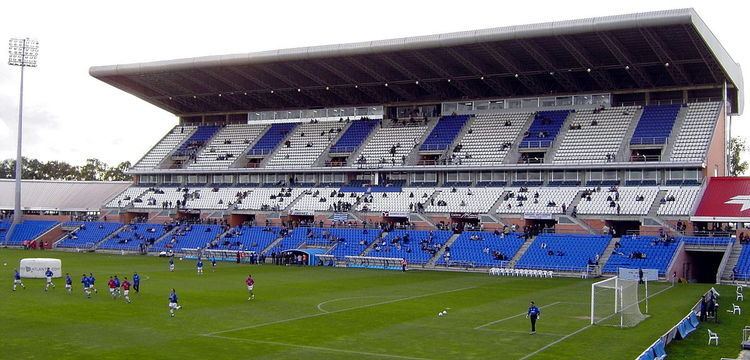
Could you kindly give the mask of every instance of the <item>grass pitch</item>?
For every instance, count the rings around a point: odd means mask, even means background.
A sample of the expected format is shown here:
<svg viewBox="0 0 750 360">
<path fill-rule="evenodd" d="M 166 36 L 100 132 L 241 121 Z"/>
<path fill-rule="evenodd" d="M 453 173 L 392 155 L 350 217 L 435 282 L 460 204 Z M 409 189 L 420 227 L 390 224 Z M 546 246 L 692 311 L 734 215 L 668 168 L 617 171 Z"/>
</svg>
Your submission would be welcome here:
<svg viewBox="0 0 750 360">
<path fill-rule="evenodd" d="M 489 277 L 484 274 L 417 271 L 402 272 L 355 269 L 293 267 L 220 263 L 215 273 L 207 261 L 202 277 L 196 274 L 194 261 L 176 261 L 176 272 L 170 274 L 166 260 L 153 257 L 1 250 L 0 261 L 9 265 L 0 268 L 0 310 L 0 358 L 69 359 L 105 359 L 138 358 L 180 359 L 193 358 L 226 359 L 577 359 L 632 359 L 682 317 L 710 285 L 681 285 L 658 294 L 650 300 L 651 316 L 635 328 L 623 330 L 611 327 L 589 326 L 590 280 Z M 22 257 L 44 257 L 62 258 L 63 269 L 75 279 L 72 296 L 65 292 L 62 279 L 56 279 L 57 288 L 45 294 L 42 280 L 25 279 L 26 289 L 11 292 L 12 272 Z M 703 326 L 678 349 L 681 358 L 716 358 L 720 356 L 736 356 L 737 342 L 723 341 L 722 346 L 706 349 Z M 106 280 L 110 275 L 131 276 L 136 270 L 142 277 L 140 294 L 131 293 L 131 305 L 107 295 Z M 530 299 L 543 308 L 536 335 L 529 335 L 529 324 L 524 315 Z M 78 280 L 83 273 L 94 272 L 100 293 L 86 300 Z M 176 289 L 183 307 L 170 319 L 166 301 L 170 288 Z M 724 322 L 711 330 L 740 333 L 746 315 Z M 249 302 L 244 280 L 249 272 L 256 278 L 255 300 Z M 437 317 L 438 312 L 447 309 L 447 316 Z M 733 294 L 733 288 L 722 288 L 726 294 Z"/>
</svg>

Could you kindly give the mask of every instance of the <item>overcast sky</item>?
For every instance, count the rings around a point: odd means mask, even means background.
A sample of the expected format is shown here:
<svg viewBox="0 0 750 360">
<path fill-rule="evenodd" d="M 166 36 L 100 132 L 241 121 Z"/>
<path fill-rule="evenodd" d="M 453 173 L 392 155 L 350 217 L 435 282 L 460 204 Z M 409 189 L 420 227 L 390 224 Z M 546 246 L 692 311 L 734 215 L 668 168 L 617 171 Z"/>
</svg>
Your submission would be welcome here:
<svg viewBox="0 0 750 360">
<path fill-rule="evenodd" d="M 9 37 L 32 37 L 39 40 L 41 48 L 38 68 L 26 71 L 24 155 L 45 160 L 62 160 L 80 165 L 87 157 L 96 157 L 111 164 L 127 160 L 135 162 L 178 121 L 174 116 L 147 103 L 90 77 L 87 70 L 93 65 L 105 65 L 305 46 L 352 42 L 619 14 L 678 8 L 694 7 L 737 62 L 746 65 L 750 55 L 747 4 L 735 1 L 512 1 L 334 1 L 283 2 L 279 1 L 129 1 L 116 3 L 24 0 L 3 3 L 0 18 L 0 40 L 4 47 Z M 0 159 L 15 157 L 19 69 L 7 65 L 7 55 L 3 47 L 0 66 Z M 750 127 L 738 117 L 734 119 L 734 134 L 748 134 Z"/>
</svg>

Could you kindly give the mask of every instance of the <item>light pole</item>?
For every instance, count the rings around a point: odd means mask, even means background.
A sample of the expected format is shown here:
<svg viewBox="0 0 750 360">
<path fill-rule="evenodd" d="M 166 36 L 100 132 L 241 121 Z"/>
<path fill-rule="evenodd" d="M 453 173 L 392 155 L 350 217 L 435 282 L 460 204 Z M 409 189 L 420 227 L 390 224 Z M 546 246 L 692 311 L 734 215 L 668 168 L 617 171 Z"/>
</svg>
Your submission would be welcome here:
<svg viewBox="0 0 750 360">
<path fill-rule="evenodd" d="M 9 57 L 8 64 L 12 66 L 20 66 L 21 68 L 18 127 L 17 132 L 17 150 L 15 174 L 15 202 L 13 223 L 6 235 L 6 241 L 10 240 L 16 225 L 21 222 L 21 187 L 22 165 L 22 134 L 24 70 L 25 67 L 36 67 L 39 48 L 39 44 L 37 40 L 26 38 L 13 38 L 9 40 Z"/>
</svg>

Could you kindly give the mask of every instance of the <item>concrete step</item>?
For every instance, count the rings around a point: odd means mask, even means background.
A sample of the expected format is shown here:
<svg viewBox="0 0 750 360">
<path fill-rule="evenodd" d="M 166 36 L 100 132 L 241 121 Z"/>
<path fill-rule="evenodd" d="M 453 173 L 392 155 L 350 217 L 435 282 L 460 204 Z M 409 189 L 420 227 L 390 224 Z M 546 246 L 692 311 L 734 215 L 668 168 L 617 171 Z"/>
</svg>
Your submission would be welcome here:
<svg viewBox="0 0 750 360">
<path fill-rule="evenodd" d="M 600 276 L 602 274 L 602 270 L 604 266 L 607 262 L 611 256 L 615 248 L 616 243 L 621 239 L 618 237 L 616 238 L 612 238 L 608 245 L 600 256 L 599 265 L 596 271 L 596 276 Z"/>
<path fill-rule="evenodd" d="M 425 265 L 426 266 L 434 266 L 437 261 L 442 257 L 445 252 L 445 249 L 453 244 L 459 236 L 461 234 L 454 233 L 439 250 Z"/>
<path fill-rule="evenodd" d="M 531 245 L 533 242 L 535 238 L 528 238 L 524 243 L 519 250 L 513 257 L 508 264 L 508 268 L 514 268 L 516 264 L 525 253 Z"/>
</svg>

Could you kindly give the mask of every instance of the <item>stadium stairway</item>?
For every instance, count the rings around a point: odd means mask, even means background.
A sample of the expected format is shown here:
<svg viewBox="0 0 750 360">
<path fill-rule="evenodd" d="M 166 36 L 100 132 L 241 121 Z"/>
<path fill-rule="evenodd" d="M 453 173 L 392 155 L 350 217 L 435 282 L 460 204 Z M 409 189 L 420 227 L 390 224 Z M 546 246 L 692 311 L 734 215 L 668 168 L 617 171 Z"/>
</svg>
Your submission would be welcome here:
<svg viewBox="0 0 750 360">
<path fill-rule="evenodd" d="M 259 168 L 264 168 L 269 161 L 276 155 L 276 153 L 280 151 L 284 146 L 283 144 L 289 139 L 293 137 L 294 133 L 295 133 L 296 127 L 288 132 L 285 137 L 281 139 L 271 153 L 266 154 L 258 165 Z M 304 125 L 304 123 L 301 123 L 296 126 Z M 252 147 L 248 148 L 252 150 Z"/>
<path fill-rule="evenodd" d="M 171 238 L 175 232 L 179 229 L 179 226 L 174 226 L 170 231 L 166 232 L 160 237 L 155 240 L 153 245 L 155 245 L 161 242 Z M 150 251 L 150 247 L 149 247 L 145 250 Z"/>
<path fill-rule="evenodd" d="M 449 157 L 453 153 L 453 149 L 459 144 L 473 124 L 475 117 L 471 115 L 464 124 L 464 125 L 453 140 L 453 141 L 446 149 L 441 155 Z M 461 152 L 456 154 L 462 154 Z"/>
<path fill-rule="evenodd" d="M 425 141 L 432 132 L 439 121 L 438 122 L 439 118 L 430 118 L 426 129 L 418 141 L 414 149 L 411 150 L 409 154 L 406 158 L 406 165 L 412 165 L 416 164 L 420 156 L 420 152 L 419 148 Z"/>
<path fill-rule="evenodd" d="M 409 220 L 411 222 L 415 223 L 415 225 L 419 225 L 418 222 L 423 222 L 427 223 L 429 227 L 435 227 L 435 224 L 433 220 L 423 214 L 418 213 L 414 212 L 415 213 L 410 213 Z"/>
<path fill-rule="evenodd" d="M 62 228 L 62 223 L 58 223 L 45 232 L 38 236 L 35 240 L 37 244 L 41 244 L 47 241 L 48 247 L 46 248 L 51 248 L 53 243 L 54 243 L 63 236 L 65 232 Z"/>
<path fill-rule="evenodd" d="M 259 250 L 259 254 L 265 254 L 275 248 L 280 242 L 284 240 L 285 237 L 284 236 L 280 236 L 274 240 L 266 247 L 260 251 Z"/>
<path fill-rule="evenodd" d="M 388 235 L 388 231 L 384 231 L 380 234 L 382 235 L 374 241 L 365 248 L 359 255 L 360 256 L 367 256 L 368 253 L 373 249 L 374 249 L 378 242 L 380 240 L 384 238 Z"/>
<path fill-rule="evenodd" d="M 519 146 L 523 139 L 525 134 L 531 126 L 533 122 L 535 114 L 534 116 L 533 112 L 525 121 L 524 125 L 519 131 L 518 136 L 514 140 L 503 161 L 503 164 L 517 164 L 520 158 Z"/>
<path fill-rule="evenodd" d="M 331 158 L 329 152 L 334 145 L 344 136 L 349 128 L 353 124 L 353 120 L 348 123 L 345 123 L 341 131 L 336 134 L 324 149 L 316 160 L 314 161 L 312 166 L 317 167 L 324 167 L 327 160 Z"/>
<path fill-rule="evenodd" d="M 632 119 L 623 137 L 623 140 L 619 149 L 616 155 L 616 159 L 619 161 L 623 161 L 627 162 L 629 160 L 630 150 L 630 142 L 636 129 L 640 119 L 643 114 L 643 109 L 642 107 L 637 110 Z"/>
<path fill-rule="evenodd" d="M 228 168 L 244 168 L 248 161 L 247 155 L 248 151 L 254 147 L 263 136 L 267 133 L 271 126 L 266 126 L 242 151 L 239 155 L 237 155 L 235 160 L 230 164 Z"/>
<path fill-rule="evenodd" d="M 426 264 L 425 262 L 425 267 L 434 267 L 436 262 L 442 257 L 446 250 L 446 248 L 452 246 L 452 245 L 458 238 L 460 234 L 459 233 L 455 233 L 451 235 L 446 242 Z"/>
<path fill-rule="evenodd" d="M 659 190 L 647 214 L 650 217 L 656 218 L 657 216 L 657 211 L 658 211 L 661 204 L 660 199 L 664 198 L 667 194 L 667 190 Z"/>
<path fill-rule="evenodd" d="M 735 241 L 731 246 L 731 251 L 721 275 L 721 283 L 733 283 L 733 270 L 737 264 L 739 260 L 742 250 L 742 245 L 739 241 Z"/>
<path fill-rule="evenodd" d="M 550 146 L 547 150 L 544 157 L 544 163 L 551 163 L 554 158 L 557 151 L 564 138 L 565 138 L 569 129 L 570 124 L 575 118 L 575 112 L 571 111 L 565 119 L 559 131 L 554 140 Z"/>
<path fill-rule="evenodd" d="M 509 268 L 514 268 L 516 263 L 517 263 L 526 252 L 531 245 L 534 241 L 536 237 L 530 237 L 530 238 L 526 240 L 519 250 L 513 257 L 509 262 L 507 266 Z"/>
<path fill-rule="evenodd" d="M 577 225 L 586 231 L 590 234 L 598 234 L 598 232 L 594 229 L 589 226 L 586 222 L 580 220 L 579 218 L 568 215 L 559 215 L 558 218 L 558 223 L 562 223 L 560 221 L 561 218 L 567 219 L 569 222 Z"/>
<path fill-rule="evenodd" d="M 674 123 L 673 127 L 665 145 L 662 151 L 661 158 L 664 159 L 669 159 L 671 154 L 679 132 L 683 125 L 687 114 L 688 108 L 687 106 L 683 106 L 678 113 Z"/>
<path fill-rule="evenodd" d="M 375 135 L 382 127 L 381 125 L 375 125 L 366 138 L 362 142 L 357 149 L 348 156 L 347 161 L 347 165 L 350 166 L 356 165 L 356 162 L 359 158 L 361 153 L 364 149 L 366 144 L 370 143 Z M 382 125 L 382 119 L 381 122 Z"/>
<path fill-rule="evenodd" d="M 103 238 L 103 239 L 96 243 L 95 243 L 93 248 L 94 250 L 98 249 L 99 246 L 106 241 L 110 240 L 112 238 L 123 231 L 127 228 L 127 225 L 122 224 L 119 228 Z"/>
<path fill-rule="evenodd" d="M 616 238 L 612 238 L 610 242 L 605 249 L 601 256 L 599 260 L 599 264 L 596 270 L 595 276 L 601 276 L 603 267 L 607 262 L 611 256 L 615 248 L 616 243 L 621 239 L 618 237 Z"/>
</svg>

